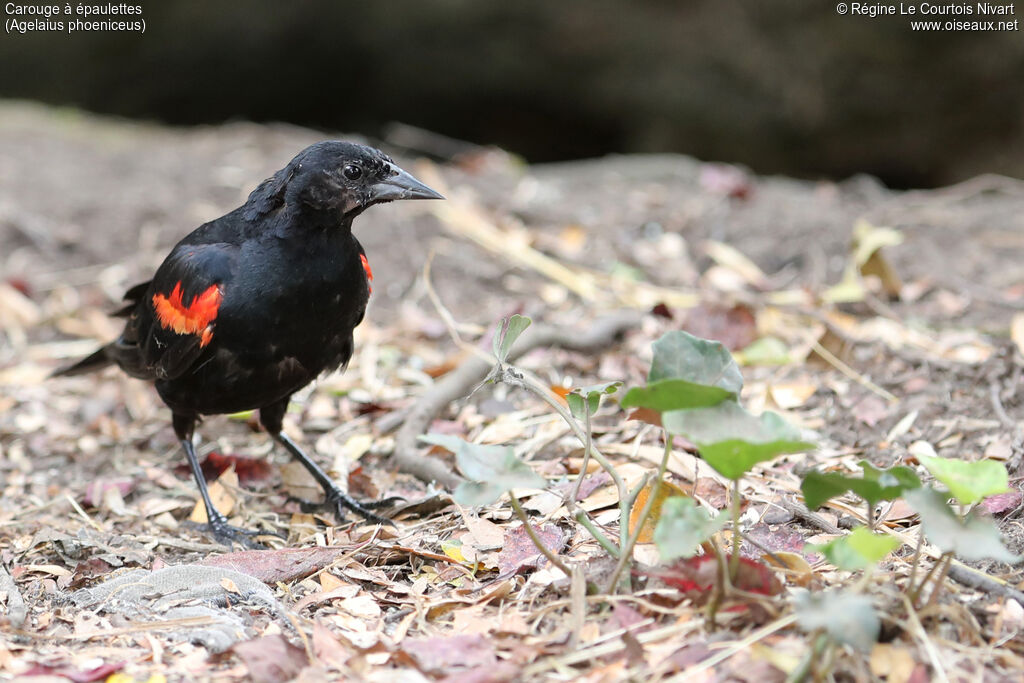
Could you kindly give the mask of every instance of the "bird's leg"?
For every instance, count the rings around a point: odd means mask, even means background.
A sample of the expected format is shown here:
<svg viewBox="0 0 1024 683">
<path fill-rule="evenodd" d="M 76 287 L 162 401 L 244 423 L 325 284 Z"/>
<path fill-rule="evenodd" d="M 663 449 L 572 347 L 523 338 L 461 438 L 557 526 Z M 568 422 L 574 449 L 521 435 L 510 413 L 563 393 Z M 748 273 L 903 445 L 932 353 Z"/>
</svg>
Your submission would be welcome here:
<svg viewBox="0 0 1024 683">
<path fill-rule="evenodd" d="M 216 509 L 210 497 L 206 481 L 193 444 L 194 427 L 196 420 L 195 416 L 175 413 L 172 417 L 172 424 L 186 455 L 205 507 L 208 521 L 205 527 L 217 541 L 229 546 L 235 541 L 248 548 L 259 549 L 266 547 L 253 539 L 260 533 L 230 525 L 226 517 Z"/>
<path fill-rule="evenodd" d="M 345 510 L 352 511 L 370 522 L 395 526 L 391 520 L 375 513 L 372 510 L 390 506 L 403 498 L 392 497 L 370 502 L 359 502 L 343 491 L 317 463 L 313 460 L 292 440 L 282 430 L 283 416 L 287 407 L 288 399 L 260 409 L 260 421 L 274 440 L 280 444 L 297 460 L 304 466 L 325 492 L 325 504 L 333 508 L 339 522 L 345 520 Z"/>
</svg>

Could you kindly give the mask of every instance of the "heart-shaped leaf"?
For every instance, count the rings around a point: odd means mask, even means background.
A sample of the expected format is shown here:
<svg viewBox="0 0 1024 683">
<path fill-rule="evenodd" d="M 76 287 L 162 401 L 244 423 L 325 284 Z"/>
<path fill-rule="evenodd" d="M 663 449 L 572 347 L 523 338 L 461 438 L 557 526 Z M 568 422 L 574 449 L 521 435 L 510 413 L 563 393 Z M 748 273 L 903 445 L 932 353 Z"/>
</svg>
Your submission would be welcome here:
<svg viewBox="0 0 1024 683">
<path fill-rule="evenodd" d="M 685 437 L 697 445 L 700 456 L 722 475 L 730 479 L 738 479 L 757 463 L 771 459 L 781 454 L 805 451 L 814 448 L 814 444 L 801 440 L 799 431 L 787 423 L 777 414 L 768 411 L 757 418 L 733 402 L 727 401 L 710 408 L 671 411 L 663 414 L 662 419 L 666 431 Z"/>
<path fill-rule="evenodd" d="M 652 364 L 648 377 L 648 384 L 665 379 L 683 379 L 695 384 L 719 387 L 735 395 L 739 393 L 744 382 L 738 366 L 726 348 L 720 343 L 701 339 L 683 331 L 669 331 L 653 344 L 653 357 Z"/>
<path fill-rule="evenodd" d="M 994 460 L 985 460 L 970 462 L 954 459 L 949 459 L 917 453 L 915 456 L 936 479 L 948 487 L 951 494 L 963 505 L 970 505 L 980 501 L 989 495 L 1009 492 L 1008 474 L 1004 465 Z"/>
<path fill-rule="evenodd" d="M 864 652 L 869 651 L 877 640 L 880 630 L 880 620 L 870 598 L 861 594 L 837 590 L 813 593 L 801 589 L 794 596 L 794 604 L 797 622 L 801 628 L 808 632 L 823 630 L 836 642 L 847 644 Z"/>
<path fill-rule="evenodd" d="M 603 395 L 615 393 L 622 384 L 621 380 L 583 387 L 573 389 L 566 397 L 571 413 L 578 419 L 583 419 L 588 412 L 592 416 L 597 410 L 600 404 L 600 400 Z"/>
<path fill-rule="evenodd" d="M 894 467 L 887 470 L 878 469 L 863 459 L 860 464 L 864 472 L 863 477 L 852 477 L 836 472 L 825 473 L 814 471 L 807 474 L 801 484 L 806 506 L 811 510 L 815 510 L 832 498 L 842 495 L 848 491 L 852 491 L 873 507 L 882 500 L 893 500 L 901 496 L 905 490 L 920 487 L 920 480 L 911 468 L 903 466 Z"/>
<path fill-rule="evenodd" d="M 662 504 L 661 515 L 654 532 L 654 540 L 658 548 L 662 561 L 667 562 L 679 557 L 690 557 L 694 555 L 701 544 L 707 540 L 723 526 L 726 520 L 722 514 L 711 519 L 706 510 L 697 506 L 691 497 L 671 497 Z"/>
<path fill-rule="evenodd" d="M 1003 544 L 999 528 L 990 520 L 969 513 L 963 521 L 947 503 L 948 495 L 928 488 L 921 488 L 906 492 L 904 497 L 920 516 L 926 538 L 943 552 L 952 552 L 962 559 L 969 561 L 989 559 L 1010 563 L 1017 563 L 1021 558 L 1010 552 Z"/>
<path fill-rule="evenodd" d="M 517 458 L 511 447 L 473 444 L 453 436 L 438 434 L 430 434 L 420 437 L 421 441 L 440 446 L 454 453 L 460 469 L 470 481 L 461 483 L 454 492 L 455 499 L 462 505 L 477 506 L 493 503 L 506 491 L 516 488 L 545 488 L 546 480 Z"/>
<path fill-rule="evenodd" d="M 830 563 L 843 570 L 852 571 L 863 569 L 876 564 L 900 545 L 900 541 L 894 537 L 873 533 L 865 527 L 859 527 L 848 534 L 821 545 L 809 544 L 805 545 L 805 551 L 822 553 Z"/>
<path fill-rule="evenodd" d="M 516 314 L 504 319 L 503 319 L 493 338 L 493 353 L 500 362 L 506 361 L 513 344 L 522 333 L 532 322 L 530 318 Z"/>
</svg>

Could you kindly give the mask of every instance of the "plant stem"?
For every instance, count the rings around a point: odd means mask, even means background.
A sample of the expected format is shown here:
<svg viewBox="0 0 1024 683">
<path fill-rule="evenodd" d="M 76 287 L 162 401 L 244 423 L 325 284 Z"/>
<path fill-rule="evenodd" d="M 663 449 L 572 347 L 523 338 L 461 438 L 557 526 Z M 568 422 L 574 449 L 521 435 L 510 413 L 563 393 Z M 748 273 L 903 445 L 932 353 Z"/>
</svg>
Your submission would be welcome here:
<svg viewBox="0 0 1024 683">
<path fill-rule="evenodd" d="M 923 590 L 935 573 L 951 553 L 942 553 L 912 592 L 908 594 L 912 605 L 915 605 Z"/>
<path fill-rule="evenodd" d="M 933 605 L 944 586 L 945 579 L 949 570 L 953 558 L 952 553 L 946 553 L 940 560 L 942 567 L 937 576 L 933 582 L 933 588 L 926 603 L 923 607 L 927 607 Z"/>
<path fill-rule="evenodd" d="M 616 567 L 605 589 L 606 594 L 612 592 L 616 586 L 623 571 L 632 558 L 632 551 L 639 539 L 645 524 L 651 513 L 656 502 L 662 485 L 664 474 L 667 468 L 667 463 L 672 451 L 672 435 L 665 431 L 665 448 L 658 472 L 651 485 L 651 490 L 636 522 L 634 531 L 629 537 L 624 545 Z M 628 532 L 628 514 L 625 525 Z"/>
<path fill-rule="evenodd" d="M 572 576 L 571 570 L 553 553 L 544 544 L 529 521 L 524 509 L 512 490 L 508 491 L 511 502 L 513 508 L 520 519 L 528 536 L 538 550 L 551 564 L 559 569 L 571 580 Z"/>
<path fill-rule="evenodd" d="M 740 549 L 741 545 L 740 524 L 740 518 L 741 514 L 740 505 L 740 497 L 739 478 L 733 480 L 733 484 L 732 499 L 730 503 L 733 527 L 732 532 L 732 553 L 729 564 L 729 575 L 731 583 L 735 583 L 739 568 L 740 562 Z"/>
<path fill-rule="evenodd" d="M 512 366 L 502 365 L 498 380 L 510 385 L 526 390 L 542 399 L 557 412 L 570 427 L 574 434 L 582 444 L 586 445 L 589 441 L 578 423 L 568 411 L 554 396 L 549 390 L 537 383 L 530 380 L 520 371 Z M 622 478 L 607 459 L 591 442 L 588 451 L 591 455 L 611 477 L 618 491 L 620 499 L 620 546 L 624 546 L 627 540 L 629 511 L 628 498 L 628 490 Z"/>
<path fill-rule="evenodd" d="M 592 437 L 591 418 L 588 397 L 584 397 L 585 410 L 584 425 L 584 433 L 586 437 L 584 448 L 584 455 L 579 474 L 571 490 L 571 494 L 565 504 L 575 507 L 583 480 L 587 476 L 589 461 L 591 456 L 590 451 L 592 447 Z"/>
<path fill-rule="evenodd" d="M 716 627 L 716 618 L 717 612 L 726 594 L 731 588 L 732 583 L 729 578 L 724 556 L 714 539 L 708 539 L 707 544 L 711 547 L 716 563 L 716 578 L 706 610 L 706 616 L 709 631 L 714 631 Z"/>
<path fill-rule="evenodd" d="M 620 557 L 620 549 L 611 542 L 594 524 L 585 510 L 577 510 L 574 519 L 583 526 L 602 547 L 612 556 L 616 558 Z"/>
<path fill-rule="evenodd" d="M 916 597 L 914 593 L 914 586 L 917 570 L 919 565 L 924 538 L 923 533 L 919 531 L 919 536 L 912 561 L 910 572 L 908 579 L 907 587 L 905 592 L 910 599 L 911 604 L 915 603 Z"/>
</svg>

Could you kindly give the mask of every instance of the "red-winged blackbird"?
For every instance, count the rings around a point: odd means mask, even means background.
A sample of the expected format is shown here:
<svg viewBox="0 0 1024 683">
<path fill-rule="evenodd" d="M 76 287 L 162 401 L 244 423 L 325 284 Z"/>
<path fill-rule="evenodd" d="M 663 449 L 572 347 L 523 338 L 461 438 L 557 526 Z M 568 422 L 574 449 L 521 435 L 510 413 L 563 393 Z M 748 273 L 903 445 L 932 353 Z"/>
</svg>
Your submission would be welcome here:
<svg viewBox="0 0 1024 683">
<path fill-rule="evenodd" d="M 348 509 L 371 521 L 387 521 L 370 510 L 390 502 L 361 503 L 349 497 L 282 430 L 282 421 L 291 396 L 322 373 L 345 366 L 353 352 L 353 329 L 362 321 L 371 288 L 372 274 L 363 249 L 351 231 L 353 219 L 373 204 L 406 199 L 442 199 L 440 195 L 411 176 L 378 150 L 345 141 L 324 141 L 304 149 L 287 166 L 259 185 L 241 207 L 196 229 L 177 244 L 150 281 L 131 288 L 124 297 L 128 304 L 116 314 L 128 319 L 121 337 L 80 361 L 53 374 L 73 375 L 116 364 L 131 376 L 151 381 L 172 412 L 173 427 L 184 449 L 206 507 L 209 531 L 222 543 L 237 540 L 249 545 L 252 532 L 232 526 L 212 505 L 192 441 L 198 416 L 259 409 L 260 422 L 316 479 L 340 519 Z"/>
</svg>

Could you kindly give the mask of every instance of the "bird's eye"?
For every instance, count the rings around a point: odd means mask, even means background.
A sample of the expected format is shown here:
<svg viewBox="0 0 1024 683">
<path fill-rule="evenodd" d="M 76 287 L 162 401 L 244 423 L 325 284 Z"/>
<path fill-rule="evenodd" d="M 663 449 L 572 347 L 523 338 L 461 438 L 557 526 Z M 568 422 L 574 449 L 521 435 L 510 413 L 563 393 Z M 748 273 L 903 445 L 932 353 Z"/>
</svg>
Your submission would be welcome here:
<svg viewBox="0 0 1024 683">
<path fill-rule="evenodd" d="M 350 164 L 343 167 L 343 172 L 344 176 L 350 180 L 357 180 L 361 177 L 363 172 L 362 168 L 357 165 Z"/>
</svg>

